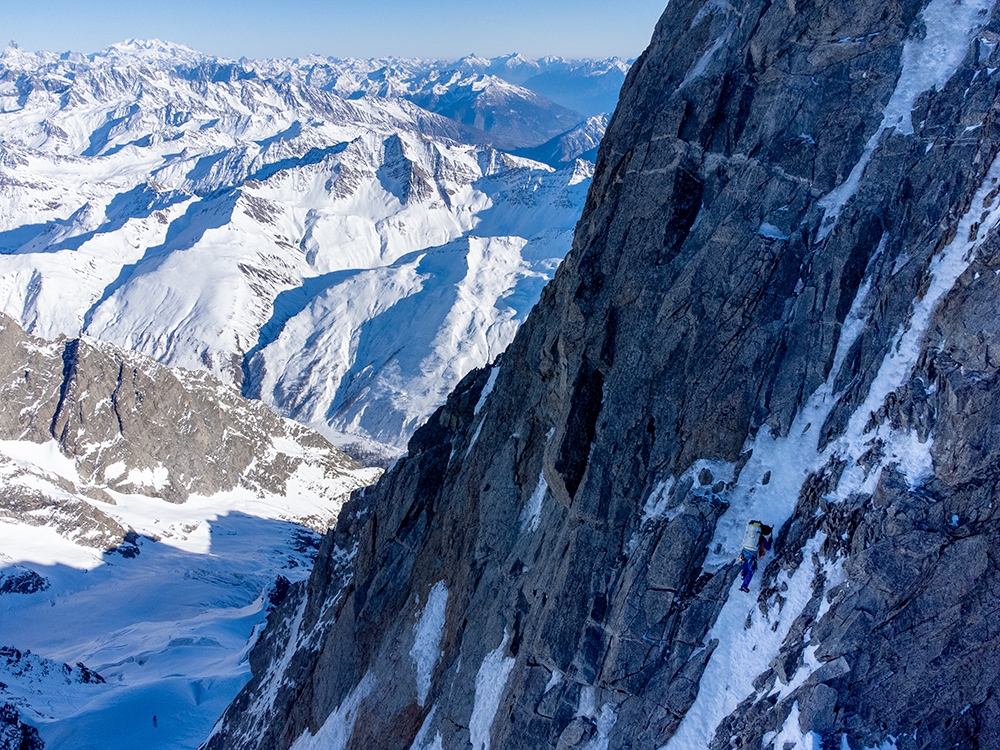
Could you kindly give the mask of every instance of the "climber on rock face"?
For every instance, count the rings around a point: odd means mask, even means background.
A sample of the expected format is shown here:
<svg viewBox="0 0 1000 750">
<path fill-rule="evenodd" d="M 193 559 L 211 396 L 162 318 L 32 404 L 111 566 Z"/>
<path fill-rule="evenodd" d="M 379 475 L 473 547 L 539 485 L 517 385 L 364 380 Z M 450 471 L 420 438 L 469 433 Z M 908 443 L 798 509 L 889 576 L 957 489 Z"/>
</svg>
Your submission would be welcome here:
<svg viewBox="0 0 1000 750">
<path fill-rule="evenodd" d="M 740 591 L 749 592 L 749 584 L 757 568 L 758 559 L 763 557 L 772 547 L 772 527 L 768 526 L 757 520 L 750 520 L 738 561 L 742 563 L 741 575 L 743 579 Z"/>
</svg>

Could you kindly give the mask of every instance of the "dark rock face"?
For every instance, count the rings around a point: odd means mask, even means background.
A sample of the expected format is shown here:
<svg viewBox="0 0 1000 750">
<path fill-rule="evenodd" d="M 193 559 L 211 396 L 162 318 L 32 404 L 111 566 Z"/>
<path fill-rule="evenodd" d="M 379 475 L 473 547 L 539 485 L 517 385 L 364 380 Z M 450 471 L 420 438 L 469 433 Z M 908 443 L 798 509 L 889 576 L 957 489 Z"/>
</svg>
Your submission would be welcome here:
<svg viewBox="0 0 1000 750">
<path fill-rule="evenodd" d="M 15 568 L 4 573 L 0 573 L 0 594 L 32 594 L 49 589 L 50 582 L 45 578 L 33 570 Z"/>
<path fill-rule="evenodd" d="M 140 488 L 174 502 L 182 502 L 191 493 L 212 494 L 247 482 L 275 492 L 283 490 L 285 481 L 298 464 L 283 454 L 263 465 L 253 458 L 267 456 L 269 443 L 276 436 L 295 440 L 307 447 L 331 450 L 324 438 L 275 416 L 259 403 L 244 400 L 235 391 L 202 374 L 173 371 L 147 358 L 89 338 L 50 343 L 24 333 L 11 319 L 0 319 L 0 392 L 8 403 L 30 405 L 20 410 L 4 410 L 0 416 L 0 433 L 7 439 L 23 439 L 41 443 L 55 438 L 64 454 L 75 459 L 82 477 L 124 492 Z M 153 469 L 158 466 L 165 470 L 162 479 L 128 477 L 131 469 Z M 344 469 L 358 468 L 356 463 L 334 450 L 330 458 Z M 119 475 L 108 468 L 119 464 Z"/>
<path fill-rule="evenodd" d="M 21 722 L 17 709 L 9 703 L 4 703 L 0 708 L 0 750 L 42 750 L 44 745 L 39 736 L 37 729 Z"/>
<path fill-rule="evenodd" d="M 813 734 L 814 747 L 877 747 L 892 737 L 896 748 L 1000 746 L 997 645 L 990 624 L 997 593 L 997 336 L 1000 106 L 1000 19 L 989 4 L 752 2 L 741 7 L 672 0 L 646 52 L 632 68 L 600 151 L 594 183 L 570 254 L 496 370 L 471 374 L 412 441 L 407 455 L 375 488 L 354 499 L 324 542 L 315 574 L 277 607 L 253 658 L 253 679 L 216 728 L 208 748 L 284 748 L 343 737 L 346 748 L 573 748 L 684 747 L 788 747 Z M 757 599 L 733 591 L 741 530 L 755 512 L 779 528 L 775 556 L 760 574 Z M 959 51 L 947 71 L 920 63 L 941 18 L 958 19 L 945 47 Z"/>
</svg>

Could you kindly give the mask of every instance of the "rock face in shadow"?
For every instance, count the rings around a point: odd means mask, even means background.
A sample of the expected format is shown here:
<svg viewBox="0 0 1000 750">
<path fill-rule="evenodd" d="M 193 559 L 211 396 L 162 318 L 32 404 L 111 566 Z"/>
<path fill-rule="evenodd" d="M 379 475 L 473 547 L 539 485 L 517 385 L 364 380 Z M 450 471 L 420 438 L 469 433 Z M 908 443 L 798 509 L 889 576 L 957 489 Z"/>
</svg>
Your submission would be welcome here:
<svg viewBox="0 0 1000 750">
<path fill-rule="evenodd" d="M 7 702 L 0 706 L 0 749 L 5 750 L 42 750 L 44 744 L 41 740 L 36 729 L 20 721 L 20 717 L 16 708 Z"/>
<path fill-rule="evenodd" d="M 469 375 L 410 443 L 409 455 L 343 512 L 307 585 L 295 587 L 274 615 L 252 658 L 254 678 L 216 727 L 207 748 L 346 748 L 618 748 L 666 746 L 676 734 L 690 747 L 784 747 L 808 737 L 826 747 L 971 747 L 998 745 L 997 644 L 989 624 L 998 585 L 995 357 L 1000 167 L 998 16 L 989 4 L 751 2 L 741 7 L 671 0 L 644 55 L 633 65 L 598 157 L 596 174 L 571 252 L 497 367 Z M 775 556 L 754 584 L 756 601 L 734 592 L 739 541 L 750 514 L 764 513 L 779 528 Z M 928 64 L 944 17 L 957 29 L 943 40 L 955 60 Z M 745 630 L 753 636 L 746 660 L 726 662 Z"/>
</svg>

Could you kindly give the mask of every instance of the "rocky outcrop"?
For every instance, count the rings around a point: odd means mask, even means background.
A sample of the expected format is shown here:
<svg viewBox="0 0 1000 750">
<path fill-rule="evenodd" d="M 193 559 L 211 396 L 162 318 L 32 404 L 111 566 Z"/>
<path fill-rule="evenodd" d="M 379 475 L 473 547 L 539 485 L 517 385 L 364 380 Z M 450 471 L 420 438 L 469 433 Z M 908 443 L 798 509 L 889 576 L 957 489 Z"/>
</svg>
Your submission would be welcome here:
<svg viewBox="0 0 1000 750">
<path fill-rule="evenodd" d="M 30 594 L 49 589 L 50 582 L 35 571 L 15 568 L 0 575 L 0 594 Z"/>
<path fill-rule="evenodd" d="M 124 542 L 129 531 L 87 499 L 116 504 L 107 490 L 156 497 L 179 504 L 193 494 L 206 496 L 240 487 L 262 493 L 287 494 L 303 470 L 331 482 L 346 480 L 343 495 L 369 481 L 359 465 L 311 430 L 274 415 L 262 403 L 245 400 L 238 392 L 202 374 L 171 370 L 148 358 L 88 338 L 49 342 L 27 335 L 11 319 L 0 317 L 0 398 L 16 407 L 0 411 L 0 439 L 24 443 L 0 449 L 0 519 L 56 529 L 62 536 L 97 549 L 113 550 Z M 342 498 L 331 497 L 330 517 L 300 519 L 323 531 L 335 516 Z M 33 455 L 25 446 L 32 444 L 39 446 Z M 58 446 L 48 456 L 44 445 Z"/>
<path fill-rule="evenodd" d="M 16 708 L 7 702 L 0 706 L 0 749 L 5 750 L 42 750 L 44 744 L 41 740 L 36 729 L 22 722 Z"/>
<path fill-rule="evenodd" d="M 37 721 L 45 715 L 41 712 L 32 710 L 32 700 L 44 696 L 50 701 L 58 701 L 60 692 L 71 686 L 84 686 L 98 690 L 106 681 L 100 674 L 80 662 L 73 666 L 8 646 L 0 646 L 0 750 L 41 750 L 45 745 L 36 728 L 22 721 L 20 709 L 30 720 Z"/>
<path fill-rule="evenodd" d="M 275 612 L 253 658 L 254 678 L 216 727 L 207 748 L 425 748 L 830 747 L 985 747 L 999 744 L 994 642 L 989 623 L 996 592 L 995 323 L 1000 132 L 997 128 L 1000 21 L 990 2 L 751 2 L 742 6 L 680 1 L 669 5 L 645 54 L 633 66 L 598 156 L 597 171 L 571 252 L 497 367 L 468 376 L 410 443 L 409 453 L 372 489 L 354 499 L 324 543 L 315 572 Z M 736 590 L 734 562 L 747 521 L 756 516 L 779 526 L 775 556 L 747 596 Z"/>
</svg>

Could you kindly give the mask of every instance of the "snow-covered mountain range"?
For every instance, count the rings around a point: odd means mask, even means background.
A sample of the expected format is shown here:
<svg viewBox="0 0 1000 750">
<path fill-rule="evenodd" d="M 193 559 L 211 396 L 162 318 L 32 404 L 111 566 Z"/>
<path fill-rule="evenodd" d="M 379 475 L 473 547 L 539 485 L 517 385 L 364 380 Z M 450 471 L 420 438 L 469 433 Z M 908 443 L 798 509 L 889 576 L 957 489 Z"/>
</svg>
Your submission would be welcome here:
<svg viewBox="0 0 1000 750">
<path fill-rule="evenodd" d="M 225 61 L 168 42 L 130 41 L 91 55 L 30 53 L 9 45 L 0 58 L 0 308 L 28 331 L 47 338 L 85 334 L 149 355 L 170 366 L 204 370 L 362 454 L 396 455 L 412 432 L 465 373 L 499 356 L 568 248 L 592 175 L 591 154 L 607 118 L 586 118 L 516 83 L 555 73 L 597 90 L 624 76 L 625 62 L 466 58 L 456 63 L 392 60 Z M 559 168 L 503 152 L 497 146 L 530 148 L 554 139 L 556 144 L 535 156 Z"/>
<path fill-rule="evenodd" d="M 515 154 L 542 162 L 557 168 L 573 162 L 578 158 L 591 162 L 595 161 L 598 147 L 608 125 L 610 116 L 606 113 L 589 117 L 572 129 L 538 146 L 518 149 Z"/>
</svg>

